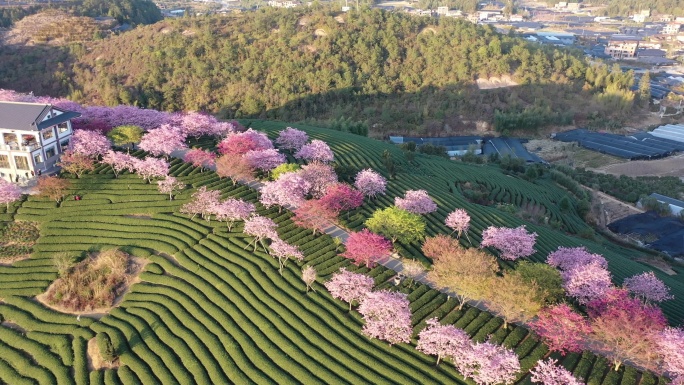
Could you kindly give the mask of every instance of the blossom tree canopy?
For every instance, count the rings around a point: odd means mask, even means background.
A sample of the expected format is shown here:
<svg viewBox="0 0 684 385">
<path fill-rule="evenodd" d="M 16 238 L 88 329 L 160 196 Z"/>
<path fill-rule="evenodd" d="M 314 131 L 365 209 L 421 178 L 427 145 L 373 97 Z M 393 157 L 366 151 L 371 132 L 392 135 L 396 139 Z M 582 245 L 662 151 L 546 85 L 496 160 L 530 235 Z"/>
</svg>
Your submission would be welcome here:
<svg viewBox="0 0 684 385">
<path fill-rule="evenodd" d="M 583 247 L 565 248 L 567 247 L 559 247 L 557 250 L 549 254 L 546 262 L 550 265 L 555 267 L 562 271 L 569 271 L 579 266 L 595 263 L 607 270 L 608 264 L 605 258 L 598 254 L 593 254 L 589 252 Z"/>
<path fill-rule="evenodd" d="M 299 173 L 291 172 L 282 174 L 278 180 L 270 182 L 265 182 L 260 192 L 260 201 L 264 206 L 268 208 L 274 205 L 296 207 L 300 205 L 304 202 L 304 198 L 310 189 L 310 183 L 300 176 Z"/>
<path fill-rule="evenodd" d="M 157 181 L 158 187 L 158 191 L 163 194 L 169 194 L 169 200 L 172 200 L 174 192 L 182 190 L 186 186 L 185 183 L 178 181 L 175 177 L 167 175 L 165 179 Z"/>
<path fill-rule="evenodd" d="M 516 260 L 522 257 L 526 257 L 532 255 L 535 251 L 534 247 L 537 235 L 536 233 L 528 233 L 524 225 L 517 228 L 496 227 L 491 226 L 484 230 L 482 234 L 482 238 L 481 247 L 493 247 L 499 250 L 501 258 L 507 260 Z"/>
<path fill-rule="evenodd" d="M 346 184 L 338 183 L 328 187 L 324 196 L 320 200 L 323 205 L 336 212 L 346 211 L 356 209 L 362 205 L 364 197 L 362 193 Z"/>
<path fill-rule="evenodd" d="M 435 236 L 426 238 L 422 245 L 422 250 L 424 255 L 434 260 L 444 259 L 448 259 L 463 251 L 459 241 L 449 236 L 442 234 L 438 234 Z"/>
<path fill-rule="evenodd" d="M 104 134 L 96 131 L 74 130 L 69 147 L 72 151 L 92 158 L 96 158 L 105 154 L 111 147 L 111 143 Z"/>
<path fill-rule="evenodd" d="M 240 180 L 248 180 L 253 178 L 254 169 L 249 164 L 246 159 L 239 155 L 225 155 L 220 157 L 215 161 L 216 167 L 216 172 L 219 177 L 226 177 L 230 178 L 234 185 Z"/>
<path fill-rule="evenodd" d="M 36 187 L 38 192 L 38 196 L 42 196 L 54 200 L 58 203 L 62 200 L 64 196 L 71 187 L 71 183 L 69 180 L 57 177 L 58 176 L 43 176 L 38 179 Z"/>
<path fill-rule="evenodd" d="M 286 129 L 280 131 L 278 137 L 275 142 L 279 147 L 283 149 L 288 150 L 298 151 L 308 142 L 309 138 L 307 134 L 303 131 L 291 127 L 287 127 Z"/>
<path fill-rule="evenodd" d="M 437 206 L 425 190 L 407 190 L 404 198 L 396 197 L 395 200 L 395 206 L 411 213 L 422 215 L 437 211 Z"/>
<path fill-rule="evenodd" d="M 661 353 L 665 371 L 669 374 L 673 381 L 673 384 L 679 385 L 684 384 L 684 348 L 684 329 L 678 328 L 668 327 L 658 333 L 657 340 L 657 344 L 658 348 Z"/>
<path fill-rule="evenodd" d="M 255 210 L 255 205 L 249 202 L 237 199 L 229 198 L 219 203 L 214 210 L 217 221 L 226 221 L 228 225 L 228 231 L 230 231 L 235 221 L 245 221 L 252 215 Z"/>
<path fill-rule="evenodd" d="M 247 162 L 252 168 L 267 172 L 286 162 L 286 157 L 275 149 L 267 149 L 263 150 L 251 150 L 246 153 L 243 156 Z"/>
<path fill-rule="evenodd" d="M 193 166 L 202 168 L 205 167 L 210 167 L 215 165 L 215 160 L 216 156 L 214 153 L 200 149 L 191 149 L 184 155 L 183 159 L 184 161 L 192 164 Z"/>
<path fill-rule="evenodd" d="M 363 274 L 360 274 L 347 271 L 345 268 L 341 268 L 338 272 L 333 275 L 330 280 L 323 284 L 333 297 L 349 303 L 349 310 L 351 310 L 352 304 L 355 301 L 360 302 L 372 289 L 375 283 L 373 278 Z"/>
<path fill-rule="evenodd" d="M 580 304 L 585 304 L 593 300 L 598 299 L 605 295 L 612 287 L 611 276 L 609 271 L 601 266 L 600 263 L 595 262 L 585 265 L 579 266 L 571 270 L 562 272 L 561 276 L 564 282 L 563 287 L 566 291 L 568 296 L 576 298 Z"/>
<path fill-rule="evenodd" d="M 386 188 L 386 179 L 376 172 L 370 169 L 366 169 L 359 172 L 356 176 L 354 186 L 366 196 L 372 198 L 378 195 L 384 195 Z"/>
<path fill-rule="evenodd" d="M 134 167 L 138 175 L 147 181 L 150 182 L 152 178 L 161 178 L 166 176 L 169 172 L 169 163 L 162 159 L 151 157 L 147 157 L 143 160 L 136 159 L 134 162 Z"/>
<path fill-rule="evenodd" d="M 455 366 L 464 377 L 471 378 L 479 385 L 511 384 L 515 381 L 516 375 L 520 370 L 520 365 L 518 356 L 513 351 L 502 346 L 496 345 L 488 342 L 474 344 L 470 349 L 463 349 L 453 356 Z"/>
<path fill-rule="evenodd" d="M 646 301 L 659 302 L 675 298 L 670 293 L 668 287 L 659 279 L 655 275 L 652 271 L 630 277 L 625 279 L 624 284 L 625 288 L 630 292 Z"/>
<path fill-rule="evenodd" d="M 328 188 L 336 184 L 339 179 L 332 166 L 320 163 L 311 163 L 313 164 L 304 165 L 298 173 L 301 176 L 311 184 L 310 195 L 316 199 L 323 197 L 327 191 Z"/>
<path fill-rule="evenodd" d="M 325 229 L 329 227 L 337 214 L 326 207 L 318 200 L 307 200 L 294 210 L 295 215 L 292 219 L 297 226 L 313 230 L 314 235 L 315 233 L 320 231 L 322 233 Z"/>
<path fill-rule="evenodd" d="M 312 266 L 308 265 L 302 269 L 302 279 L 306 286 L 306 291 L 308 292 L 310 290 L 317 277 L 316 269 Z"/>
<path fill-rule="evenodd" d="M 461 329 L 457 328 L 453 325 L 440 325 L 438 318 L 432 318 L 426 321 L 427 327 L 422 330 L 419 334 L 416 349 L 426 354 L 437 356 L 437 366 L 443 357 L 452 356 L 461 350 L 470 348 L 471 341 L 469 335 Z"/>
<path fill-rule="evenodd" d="M 200 112 L 188 112 L 182 116 L 180 125 L 184 133 L 188 136 L 196 138 L 205 135 L 219 136 L 223 133 L 218 121 L 214 116 Z"/>
<path fill-rule="evenodd" d="M 256 251 L 258 241 L 266 248 L 263 243 L 263 240 L 268 238 L 274 240 L 279 238 L 276 230 L 278 225 L 271 219 L 266 217 L 256 215 L 246 220 L 245 223 L 243 232 L 246 234 L 254 237 L 254 250 Z"/>
<path fill-rule="evenodd" d="M 351 259 L 358 265 L 365 263 L 367 267 L 371 267 L 381 259 L 390 255 L 392 249 L 392 245 L 390 241 L 379 235 L 372 233 L 366 228 L 359 232 L 352 232 L 346 242 L 346 250 L 342 255 L 347 258 Z"/>
<path fill-rule="evenodd" d="M 166 124 L 159 128 L 151 130 L 144 135 L 143 136 L 139 144 L 139 148 L 148 152 L 156 156 L 171 154 L 174 150 L 180 150 L 188 147 L 185 143 L 186 137 L 182 130 L 177 127 Z"/>
<path fill-rule="evenodd" d="M 462 209 L 457 209 L 452 212 L 446 217 L 445 222 L 446 226 L 450 228 L 455 232 L 457 232 L 457 237 L 460 238 L 461 234 L 465 233 L 467 234 L 469 228 L 470 222 L 470 217 L 466 210 Z"/>
<path fill-rule="evenodd" d="M 540 336 L 549 347 L 550 351 L 557 351 L 564 355 L 568 352 L 581 352 L 584 348 L 584 340 L 591 331 L 589 323 L 584 317 L 574 311 L 566 304 L 561 304 L 542 309 L 538 315 L 538 319 L 530 323 L 531 329 Z"/>
<path fill-rule="evenodd" d="M 193 193 L 191 201 L 183 205 L 180 209 L 180 213 L 191 214 L 193 219 L 195 215 L 200 214 L 203 219 L 209 220 L 211 215 L 216 213 L 216 206 L 218 206 L 220 201 L 220 190 L 208 190 L 205 186 L 201 186 L 197 191 Z"/>
<path fill-rule="evenodd" d="M 6 204 L 7 211 L 9 208 L 9 204 L 18 200 L 21 199 L 22 195 L 21 189 L 16 185 L 3 179 L 0 179 L 0 204 Z"/>
<path fill-rule="evenodd" d="M 537 364 L 530 372 L 531 376 L 531 382 L 540 383 L 544 385 L 583 385 L 585 384 L 575 378 L 570 371 L 559 365 L 557 365 L 557 360 L 550 358 L 543 361 L 539 360 Z"/>
<path fill-rule="evenodd" d="M 217 145 L 218 152 L 224 155 L 228 154 L 239 155 L 243 155 L 250 151 L 254 151 L 272 149 L 273 145 L 266 135 L 266 134 L 250 129 L 243 132 L 232 132 L 222 141 Z"/>
<path fill-rule="evenodd" d="M 332 151 L 328 145 L 323 141 L 314 139 L 308 144 L 306 144 L 299 149 L 293 156 L 297 159 L 303 159 L 307 161 L 312 162 L 328 163 L 334 161 L 334 155 Z"/>
<path fill-rule="evenodd" d="M 301 262 L 304 258 L 304 255 L 300 252 L 298 247 L 289 244 L 279 238 L 273 240 L 270 246 L 271 251 L 271 255 L 277 258 L 279 262 L 279 271 L 281 275 L 284 267 L 286 263 L 289 259 L 295 259 Z"/>
<path fill-rule="evenodd" d="M 127 170 L 131 172 L 135 171 L 135 166 L 137 158 L 125 153 L 117 152 L 110 150 L 103 157 L 102 162 L 110 165 L 113 170 L 116 178 L 123 170 Z"/>
<path fill-rule="evenodd" d="M 406 343 L 410 342 L 412 331 L 411 314 L 407 294 L 382 290 L 375 292 L 369 292 L 361 301 L 358 311 L 363 315 L 365 323 L 363 329 L 363 333 L 370 338 L 376 338 L 388 341 L 391 345 L 402 342 Z"/>
<path fill-rule="evenodd" d="M 587 309 L 590 319 L 592 330 L 591 338 L 589 340 L 592 348 L 602 352 L 604 356 L 613 361 L 615 370 L 618 370 L 621 364 L 626 361 L 630 361 L 640 366 L 652 369 L 657 369 L 658 352 L 657 347 L 658 334 L 666 328 L 667 321 L 660 308 L 643 304 L 639 299 L 630 297 L 627 291 L 623 289 L 612 289 L 601 298 L 587 303 Z"/>
<path fill-rule="evenodd" d="M 94 160 L 90 157 L 84 154 L 76 152 L 72 150 L 67 150 L 61 155 L 60 160 L 57 165 L 61 167 L 63 171 L 76 175 L 77 178 L 80 178 L 83 173 L 87 171 L 93 171 L 95 168 Z"/>
</svg>

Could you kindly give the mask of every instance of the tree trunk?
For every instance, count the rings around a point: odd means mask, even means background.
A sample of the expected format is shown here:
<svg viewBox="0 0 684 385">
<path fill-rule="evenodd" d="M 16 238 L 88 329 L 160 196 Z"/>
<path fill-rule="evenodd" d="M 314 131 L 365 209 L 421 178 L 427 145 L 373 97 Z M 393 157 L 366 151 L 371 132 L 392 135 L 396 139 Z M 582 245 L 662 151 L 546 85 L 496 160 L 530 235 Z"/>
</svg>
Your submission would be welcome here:
<svg viewBox="0 0 684 385">
<path fill-rule="evenodd" d="M 616 360 L 614 362 L 614 370 L 617 371 L 618 371 L 621 364 L 621 362 Z"/>
</svg>

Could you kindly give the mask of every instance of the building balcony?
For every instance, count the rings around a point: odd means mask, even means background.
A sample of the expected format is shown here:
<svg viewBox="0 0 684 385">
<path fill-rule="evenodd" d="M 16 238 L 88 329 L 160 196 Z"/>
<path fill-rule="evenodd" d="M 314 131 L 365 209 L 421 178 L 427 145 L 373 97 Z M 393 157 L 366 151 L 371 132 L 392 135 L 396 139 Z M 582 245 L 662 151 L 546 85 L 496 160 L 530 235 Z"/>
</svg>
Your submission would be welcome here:
<svg viewBox="0 0 684 385">
<path fill-rule="evenodd" d="M 12 151 L 31 152 L 35 150 L 40 148 L 41 147 L 37 144 L 20 145 L 13 143 L 9 143 L 11 144 L 0 144 L 0 150 Z"/>
</svg>

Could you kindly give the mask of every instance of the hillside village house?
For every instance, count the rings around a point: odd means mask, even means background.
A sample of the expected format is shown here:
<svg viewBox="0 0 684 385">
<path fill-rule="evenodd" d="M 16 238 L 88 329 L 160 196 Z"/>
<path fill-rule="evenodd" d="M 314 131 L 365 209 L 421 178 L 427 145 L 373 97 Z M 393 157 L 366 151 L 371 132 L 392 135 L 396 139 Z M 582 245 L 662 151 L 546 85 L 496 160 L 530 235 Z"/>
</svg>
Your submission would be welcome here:
<svg viewBox="0 0 684 385">
<path fill-rule="evenodd" d="M 605 54 L 609 55 L 615 59 L 619 59 L 632 58 L 636 57 L 637 51 L 640 42 L 637 40 L 610 40 L 608 44 L 605 49 Z"/>
<path fill-rule="evenodd" d="M 60 154 L 67 148 L 72 134 L 71 119 L 78 117 L 80 113 L 64 110 L 48 104 L 11 102 L 0 102 L 0 177 L 6 180 L 15 182 L 20 180 L 24 180 L 45 172 L 52 168 L 59 159 Z"/>
</svg>

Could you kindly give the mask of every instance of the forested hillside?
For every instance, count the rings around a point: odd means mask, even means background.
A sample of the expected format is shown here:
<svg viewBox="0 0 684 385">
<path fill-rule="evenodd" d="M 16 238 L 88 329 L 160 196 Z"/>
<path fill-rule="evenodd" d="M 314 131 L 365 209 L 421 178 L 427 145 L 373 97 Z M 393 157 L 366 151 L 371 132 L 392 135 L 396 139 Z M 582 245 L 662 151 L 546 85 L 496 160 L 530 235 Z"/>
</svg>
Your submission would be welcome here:
<svg viewBox="0 0 684 385">
<path fill-rule="evenodd" d="M 341 14 L 329 9 L 307 10 L 284 10 L 268 9 L 239 15 L 167 20 L 95 43 L 85 51 L 72 50 L 74 65 L 59 69 L 74 79 L 55 92 L 55 82 L 38 70 L 28 86 L 37 83 L 50 85 L 42 91 L 67 95 L 85 103 L 132 104 L 164 110 L 205 110 L 226 117 L 256 117 L 294 121 L 306 120 L 328 125 L 341 120 L 367 125 L 374 136 L 397 132 L 454 134 L 462 130 L 488 129 L 495 119 L 501 129 L 520 128 L 531 130 L 552 124 L 570 124 L 575 120 L 606 124 L 615 119 L 625 119 L 633 112 L 632 76 L 603 66 L 589 68 L 580 53 L 532 44 L 522 39 L 496 33 L 493 28 L 477 26 L 463 20 L 430 18 L 373 10 Z M 0 53 L 4 63 L 0 68 L 0 87 L 31 91 L 21 82 L 27 78 L 22 57 Z M 520 85 L 508 88 L 478 90 L 475 80 L 508 74 Z"/>
</svg>

